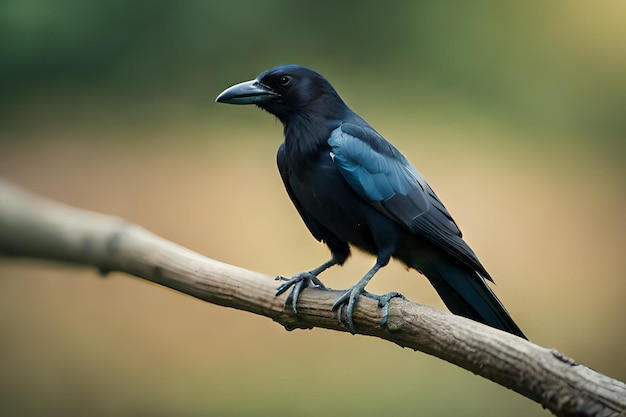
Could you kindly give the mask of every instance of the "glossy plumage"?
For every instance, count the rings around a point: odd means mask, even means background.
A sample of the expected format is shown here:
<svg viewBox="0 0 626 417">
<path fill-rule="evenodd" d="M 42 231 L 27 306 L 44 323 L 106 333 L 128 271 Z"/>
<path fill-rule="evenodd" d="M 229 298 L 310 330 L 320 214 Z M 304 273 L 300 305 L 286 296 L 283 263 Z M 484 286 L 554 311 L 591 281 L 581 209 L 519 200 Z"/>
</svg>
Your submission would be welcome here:
<svg viewBox="0 0 626 417">
<path fill-rule="evenodd" d="M 365 286 L 378 270 L 386 265 L 392 257 L 421 272 L 427 277 L 452 312 L 520 336 L 525 337 L 486 283 L 491 278 L 474 253 L 462 238 L 460 230 L 438 197 L 418 172 L 400 152 L 346 105 L 326 79 L 312 70 L 294 65 L 273 68 L 261 74 L 254 80 L 231 87 L 220 95 L 216 101 L 234 104 L 254 104 L 278 117 L 284 125 L 284 141 L 279 148 L 277 156 L 278 168 L 288 194 L 312 235 L 329 246 L 332 256 L 328 262 L 308 272 L 297 274 L 278 288 L 278 295 L 292 287 L 291 300 L 295 312 L 300 291 L 312 283 L 322 285 L 316 276 L 333 265 L 343 264 L 350 254 L 350 245 L 376 255 L 376 264 L 334 304 L 340 312 L 345 308 L 346 324 L 353 333 L 352 311 L 360 294 L 379 300 L 379 305 L 385 309 L 384 322 L 390 299 L 400 294 L 395 293 L 379 296 L 366 292 Z"/>
</svg>

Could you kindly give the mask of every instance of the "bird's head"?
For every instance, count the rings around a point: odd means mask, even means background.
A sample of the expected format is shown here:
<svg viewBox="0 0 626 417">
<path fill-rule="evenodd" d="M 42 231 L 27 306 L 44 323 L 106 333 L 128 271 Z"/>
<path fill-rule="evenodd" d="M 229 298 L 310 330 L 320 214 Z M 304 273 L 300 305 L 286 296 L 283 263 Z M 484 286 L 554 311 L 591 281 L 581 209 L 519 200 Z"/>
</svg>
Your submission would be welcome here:
<svg viewBox="0 0 626 417">
<path fill-rule="evenodd" d="M 335 116 L 345 109 L 345 105 L 332 86 L 322 75 L 308 68 L 296 65 L 286 65 L 270 69 L 262 73 L 255 79 L 237 84 L 225 90 L 217 97 L 216 101 L 221 103 L 236 104 L 255 104 L 259 107 L 278 117 L 283 123 L 287 123 L 292 116 L 305 113 L 312 114 L 331 115 Z"/>
</svg>

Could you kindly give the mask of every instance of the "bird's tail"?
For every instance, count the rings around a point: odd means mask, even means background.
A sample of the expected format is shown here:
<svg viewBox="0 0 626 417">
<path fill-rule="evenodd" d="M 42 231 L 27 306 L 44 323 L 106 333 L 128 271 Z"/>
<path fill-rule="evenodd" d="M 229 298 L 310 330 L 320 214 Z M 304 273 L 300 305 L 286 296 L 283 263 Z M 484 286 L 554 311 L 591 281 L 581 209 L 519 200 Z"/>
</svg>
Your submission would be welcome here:
<svg viewBox="0 0 626 417">
<path fill-rule="evenodd" d="M 420 262 L 419 267 L 413 266 L 419 270 L 427 277 L 442 299 L 445 304 L 452 313 L 468 318 L 505 331 L 526 339 L 526 337 L 510 316 L 502 304 L 490 288 L 483 277 L 468 267 L 460 265 L 441 259 L 432 259 L 426 262 Z"/>
</svg>

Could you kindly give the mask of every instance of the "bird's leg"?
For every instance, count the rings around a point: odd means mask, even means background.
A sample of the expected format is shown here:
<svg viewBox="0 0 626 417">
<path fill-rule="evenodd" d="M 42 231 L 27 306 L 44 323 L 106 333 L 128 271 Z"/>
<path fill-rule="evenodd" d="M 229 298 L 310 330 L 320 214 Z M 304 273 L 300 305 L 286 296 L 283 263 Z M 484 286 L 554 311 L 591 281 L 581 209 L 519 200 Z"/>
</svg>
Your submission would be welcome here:
<svg viewBox="0 0 626 417">
<path fill-rule="evenodd" d="M 332 306 L 332 310 L 337 309 L 339 321 L 347 326 L 352 334 L 356 334 L 352 317 L 357 298 L 362 294 L 367 297 L 378 301 L 378 307 L 383 309 L 383 316 L 380 323 L 382 327 L 387 324 L 389 303 L 392 298 L 397 297 L 405 298 L 399 292 L 391 292 L 381 296 L 369 292 L 364 289 L 371 279 L 378 271 L 378 270 L 387 264 L 388 260 L 377 260 L 376 264 L 352 287 L 341 296 L 337 300 Z M 342 314 L 345 307 L 345 324 L 342 320 Z"/>
<path fill-rule="evenodd" d="M 311 286 L 316 286 L 325 289 L 325 285 L 321 282 L 317 276 L 324 271 L 332 266 L 339 264 L 340 260 L 334 255 L 330 260 L 319 266 L 309 271 L 298 273 L 288 279 L 279 275 L 274 279 L 279 280 L 286 281 L 279 286 L 275 295 L 278 296 L 282 294 L 293 286 L 293 288 L 286 301 L 286 303 L 291 303 L 293 311 L 297 314 L 297 301 L 300 293 L 303 288 Z"/>
</svg>

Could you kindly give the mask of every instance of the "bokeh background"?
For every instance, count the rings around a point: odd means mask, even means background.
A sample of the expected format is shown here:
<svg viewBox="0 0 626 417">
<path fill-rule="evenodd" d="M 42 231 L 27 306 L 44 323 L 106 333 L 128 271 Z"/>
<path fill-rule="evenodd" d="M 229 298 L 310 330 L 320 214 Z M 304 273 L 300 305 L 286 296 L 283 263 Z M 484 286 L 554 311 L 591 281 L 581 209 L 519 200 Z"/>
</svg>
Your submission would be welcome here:
<svg viewBox="0 0 626 417">
<path fill-rule="evenodd" d="M 191 1 L 80 1 L 5 0 L 0 3 L 0 175 L 28 189 L 75 206 L 121 216 L 209 257 L 272 275 L 288 275 L 315 266 L 327 258 L 327 250 L 310 236 L 285 194 L 274 163 L 282 129 L 277 120 L 254 108 L 217 105 L 213 100 L 225 88 L 278 64 L 300 63 L 326 74 L 348 103 L 409 157 L 445 202 L 497 284 L 495 291 L 532 341 L 558 349 L 582 363 L 618 379 L 626 380 L 625 328 L 626 262 L 626 2 L 587 2 L 316 2 L 312 4 L 279 0 L 213 2 Z M 94 270 L 31 260 L 0 259 L 0 414 L 5 415 L 227 416 L 416 415 L 546 416 L 550 413 L 523 397 L 437 359 L 375 339 L 322 330 L 288 332 L 268 319 L 211 305 L 119 273 L 102 279 Z M 423 277 L 394 263 L 378 275 L 368 287 L 375 292 L 399 290 L 414 301 L 445 308 Z M 357 252 L 346 266 L 324 273 L 324 281 L 333 288 L 348 288 L 374 260 Z"/>
</svg>

